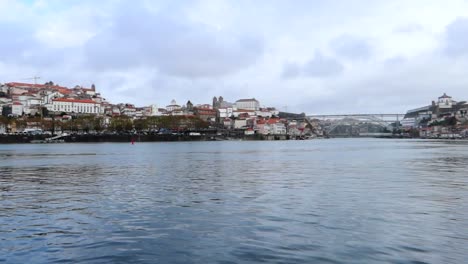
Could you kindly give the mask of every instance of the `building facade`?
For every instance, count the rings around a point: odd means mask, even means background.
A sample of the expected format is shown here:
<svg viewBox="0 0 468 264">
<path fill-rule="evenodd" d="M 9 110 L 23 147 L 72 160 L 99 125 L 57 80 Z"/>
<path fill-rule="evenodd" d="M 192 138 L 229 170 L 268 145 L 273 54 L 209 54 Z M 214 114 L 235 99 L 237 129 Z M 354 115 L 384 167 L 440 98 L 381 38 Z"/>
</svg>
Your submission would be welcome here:
<svg viewBox="0 0 468 264">
<path fill-rule="evenodd" d="M 241 109 L 250 110 L 256 111 L 260 109 L 260 103 L 254 98 L 250 99 L 243 99 L 237 100 L 235 104 L 237 109 Z"/>
<path fill-rule="evenodd" d="M 52 100 L 52 104 L 48 108 L 49 111 L 60 112 L 70 113 L 93 114 L 101 114 L 101 104 L 97 103 L 92 100 L 71 99 L 67 98 L 58 98 Z"/>
</svg>

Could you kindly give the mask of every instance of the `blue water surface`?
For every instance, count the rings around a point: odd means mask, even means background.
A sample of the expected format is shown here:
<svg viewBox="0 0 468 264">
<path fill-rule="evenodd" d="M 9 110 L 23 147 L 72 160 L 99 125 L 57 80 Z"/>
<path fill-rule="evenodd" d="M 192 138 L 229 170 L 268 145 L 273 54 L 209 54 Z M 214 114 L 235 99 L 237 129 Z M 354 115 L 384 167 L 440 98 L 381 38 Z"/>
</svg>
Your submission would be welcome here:
<svg viewBox="0 0 468 264">
<path fill-rule="evenodd" d="M 376 139 L 329 139 L 300 141 L 238 141 L 149 143 L 49 144 L 0 145 L 0 262 L 9 263 L 468 263 L 468 142 Z"/>
</svg>

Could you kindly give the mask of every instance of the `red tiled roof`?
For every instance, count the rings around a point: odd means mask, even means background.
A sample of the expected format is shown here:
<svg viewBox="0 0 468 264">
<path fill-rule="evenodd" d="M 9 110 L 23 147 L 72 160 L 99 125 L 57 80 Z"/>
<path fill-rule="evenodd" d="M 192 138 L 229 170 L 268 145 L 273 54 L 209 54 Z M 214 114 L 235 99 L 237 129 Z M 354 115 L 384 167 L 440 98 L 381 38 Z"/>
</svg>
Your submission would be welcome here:
<svg viewBox="0 0 468 264">
<path fill-rule="evenodd" d="M 65 102 L 80 103 L 87 103 L 98 104 L 98 103 L 92 100 L 86 99 L 78 99 L 62 98 L 56 98 L 58 99 L 53 99 L 53 101 L 61 102 Z"/>
<path fill-rule="evenodd" d="M 203 111 L 198 111 L 197 113 L 198 115 L 202 115 L 215 116 L 215 114 L 211 112 Z"/>
<path fill-rule="evenodd" d="M 272 118 L 268 120 L 267 123 L 270 124 L 275 124 L 279 122 L 280 120 L 276 118 Z"/>
<path fill-rule="evenodd" d="M 237 111 L 233 111 L 236 112 L 255 112 L 255 110 L 240 109 L 235 110 Z"/>
<path fill-rule="evenodd" d="M 94 91 L 95 93 L 95 90 L 91 88 L 87 88 L 81 87 L 76 89 L 79 89 L 86 92 L 89 91 Z"/>
<path fill-rule="evenodd" d="M 36 84 L 24 83 L 16 82 L 9 82 L 11 83 L 6 83 L 6 85 L 12 87 L 29 88 L 51 88 L 62 89 L 60 88 L 69 89 L 66 87 L 55 85 L 50 86 L 52 85 Z"/>
</svg>

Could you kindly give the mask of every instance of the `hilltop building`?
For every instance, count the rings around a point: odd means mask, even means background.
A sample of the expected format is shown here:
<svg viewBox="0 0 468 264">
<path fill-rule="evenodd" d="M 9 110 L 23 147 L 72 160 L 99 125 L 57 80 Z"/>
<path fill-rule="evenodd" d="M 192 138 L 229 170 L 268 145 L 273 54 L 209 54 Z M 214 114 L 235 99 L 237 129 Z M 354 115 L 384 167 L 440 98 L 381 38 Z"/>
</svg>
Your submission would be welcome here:
<svg viewBox="0 0 468 264">
<path fill-rule="evenodd" d="M 240 99 L 236 101 L 235 105 L 237 109 L 241 109 L 250 110 L 256 111 L 260 109 L 260 103 L 254 98 L 250 99 Z"/>
<path fill-rule="evenodd" d="M 444 93 L 442 96 L 438 97 L 438 101 L 433 101 L 431 105 L 409 110 L 402 121 L 402 126 L 407 129 L 414 129 L 418 130 L 421 137 L 452 137 L 455 135 L 454 129 L 460 129 L 467 128 L 468 121 L 467 117 L 468 109 L 468 104 L 464 101 L 458 102 L 452 99 L 452 97 Z"/>
</svg>

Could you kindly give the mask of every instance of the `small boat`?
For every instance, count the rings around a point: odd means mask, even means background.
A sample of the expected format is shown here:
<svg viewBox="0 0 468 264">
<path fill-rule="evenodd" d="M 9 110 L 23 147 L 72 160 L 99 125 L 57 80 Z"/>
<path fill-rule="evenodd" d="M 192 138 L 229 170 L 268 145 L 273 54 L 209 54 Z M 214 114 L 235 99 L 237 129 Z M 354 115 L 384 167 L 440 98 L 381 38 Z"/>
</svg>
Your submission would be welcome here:
<svg viewBox="0 0 468 264">
<path fill-rule="evenodd" d="M 55 140 L 31 140 L 30 143 L 37 144 L 43 144 L 48 143 L 46 144 L 53 143 L 65 143 L 65 140 L 61 139 L 57 139 Z"/>
</svg>

